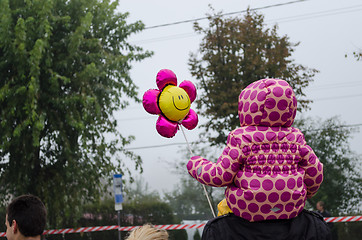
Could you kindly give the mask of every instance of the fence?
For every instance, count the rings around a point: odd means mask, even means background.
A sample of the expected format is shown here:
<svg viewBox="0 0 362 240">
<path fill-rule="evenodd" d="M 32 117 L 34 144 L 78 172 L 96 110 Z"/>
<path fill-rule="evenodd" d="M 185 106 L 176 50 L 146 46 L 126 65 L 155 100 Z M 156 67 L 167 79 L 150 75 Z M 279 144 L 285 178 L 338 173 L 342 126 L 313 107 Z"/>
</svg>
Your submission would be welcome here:
<svg viewBox="0 0 362 240">
<path fill-rule="evenodd" d="M 45 230 L 43 235 L 64 234 L 73 233 L 92 232 L 112 230 L 126 231 L 130 231 L 141 226 L 130 226 L 120 227 L 117 225 L 113 225 L 111 226 L 100 226 L 92 227 L 70 228 L 63 229 Z M 205 226 L 206 222 L 201 223 L 193 224 L 179 224 L 159 225 L 155 225 L 156 228 L 167 230 L 197 229 L 201 228 Z M 332 217 L 324 218 L 326 222 L 331 222 L 335 223 L 344 222 L 353 222 L 362 221 L 362 216 L 346 216 L 342 217 Z M 6 232 L 0 232 L 0 237 L 5 237 Z"/>
</svg>

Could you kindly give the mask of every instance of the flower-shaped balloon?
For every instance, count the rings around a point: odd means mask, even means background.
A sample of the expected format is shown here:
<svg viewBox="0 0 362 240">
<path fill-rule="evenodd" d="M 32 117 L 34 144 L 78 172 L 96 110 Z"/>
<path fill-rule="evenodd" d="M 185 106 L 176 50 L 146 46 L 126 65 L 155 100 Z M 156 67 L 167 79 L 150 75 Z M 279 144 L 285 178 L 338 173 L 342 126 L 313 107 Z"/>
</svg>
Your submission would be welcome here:
<svg viewBox="0 0 362 240">
<path fill-rule="evenodd" d="M 159 117 L 156 123 L 156 129 L 161 136 L 170 138 L 174 136 L 178 129 L 178 124 L 182 124 L 186 128 L 190 130 L 194 129 L 198 123 L 198 116 L 190 107 L 191 103 L 196 99 L 196 88 L 192 82 L 186 80 L 180 83 L 179 87 L 177 87 L 177 79 L 175 73 L 167 69 L 163 69 L 158 72 L 156 79 L 156 83 L 159 89 L 151 89 L 145 92 L 143 98 L 143 105 L 147 113 L 159 115 Z"/>
</svg>

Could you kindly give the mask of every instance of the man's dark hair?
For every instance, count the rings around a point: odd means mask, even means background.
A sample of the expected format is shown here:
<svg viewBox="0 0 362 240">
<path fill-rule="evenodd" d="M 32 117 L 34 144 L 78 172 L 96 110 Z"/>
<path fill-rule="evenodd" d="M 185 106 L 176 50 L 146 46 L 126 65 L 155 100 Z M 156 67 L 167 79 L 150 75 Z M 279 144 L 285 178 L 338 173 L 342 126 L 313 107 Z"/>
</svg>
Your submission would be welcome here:
<svg viewBox="0 0 362 240">
<path fill-rule="evenodd" d="M 326 204 L 322 201 L 318 201 L 317 203 L 322 207 L 323 207 L 324 210 L 325 205 Z"/>
<path fill-rule="evenodd" d="M 44 205 L 41 200 L 37 197 L 32 195 L 23 195 L 16 198 L 8 205 L 6 214 L 10 227 L 14 219 L 17 223 L 19 231 L 26 237 L 33 236 L 37 236 L 42 234 L 44 230 L 46 222 L 46 209 Z"/>
</svg>

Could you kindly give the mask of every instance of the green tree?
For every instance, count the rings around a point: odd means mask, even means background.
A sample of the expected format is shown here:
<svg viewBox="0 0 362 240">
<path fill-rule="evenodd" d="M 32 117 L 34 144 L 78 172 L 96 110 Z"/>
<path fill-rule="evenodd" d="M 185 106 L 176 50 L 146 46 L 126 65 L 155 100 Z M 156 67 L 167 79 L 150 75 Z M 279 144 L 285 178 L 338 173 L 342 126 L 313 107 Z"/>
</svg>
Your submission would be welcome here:
<svg viewBox="0 0 362 240">
<path fill-rule="evenodd" d="M 358 48 L 357 51 L 352 52 L 353 57 L 358 61 L 361 61 L 362 57 L 362 49 L 360 48 Z M 345 54 L 346 59 L 350 54 Z"/>
<path fill-rule="evenodd" d="M 187 172 L 185 168 L 185 161 L 182 161 L 170 163 L 174 170 L 174 174 L 179 175 L 179 182 L 171 192 L 165 193 L 165 199 L 173 209 L 180 220 L 207 220 L 213 218 L 213 215 L 208 201 L 203 189 L 203 185 L 191 177 Z M 224 197 L 224 188 L 217 188 L 206 186 L 205 187 L 215 214 L 217 214 L 217 205 Z M 203 156 L 208 156 L 210 161 L 216 161 L 217 151 L 210 151 L 210 147 L 202 147 L 195 143 L 192 147 L 194 151 Z M 189 158 L 187 153 L 185 159 Z"/>
<path fill-rule="evenodd" d="M 178 223 L 175 218 L 172 210 L 170 206 L 160 198 L 156 192 L 144 191 L 147 188 L 143 188 L 143 192 L 136 195 L 127 194 L 129 199 L 124 201 L 122 211 L 120 211 L 120 222 L 121 226 L 141 226 L 147 223 L 156 225 L 169 224 L 174 224 Z M 117 225 L 117 213 L 114 209 L 114 198 L 107 198 L 85 205 L 83 218 L 81 218 L 78 225 L 84 227 L 88 226 L 92 227 L 97 226 L 104 226 Z M 91 233 L 91 238 L 85 235 L 83 237 L 78 234 L 72 234 L 66 239 L 100 239 L 118 239 L 118 231 L 101 231 L 97 232 Z M 185 239 L 183 238 L 175 238 L 175 236 L 185 236 L 185 230 L 181 230 L 179 231 L 169 231 L 169 235 L 174 239 Z M 125 239 L 128 233 L 126 232 L 122 232 L 122 239 Z M 60 239 L 59 236 L 53 237 L 48 236 L 47 239 Z M 136 192 L 135 189 L 131 192 Z"/>
<path fill-rule="evenodd" d="M 359 52 L 353 52 L 353 54 L 357 61 L 360 61 L 362 58 L 362 50 L 359 50 Z"/>
<path fill-rule="evenodd" d="M 172 208 L 177 215 L 179 219 L 184 220 L 205 220 L 213 218 L 213 216 L 202 186 L 202 185 L 195 180 L 190 177 L 185 177 L 180 179 L 180 182 L 173 191 L 169 193 L 165 193 L 165 198 Z M 214 188 L 206 186 L 206 188 L 215 212 L 216 213 L 215 209 L 217 204 L 222 198 L 215 201 L 213 197 L 213 192 Z"/>
<path fill-rule="evenodd" d="M 140 168 L 141 158 L 133 153 L 124 149 L 125 145 L 129 144 L 133 137 L 121 135 L 117 130 L 117 123 L 113 116 L 114 111 L 127 107 L 129 100 L 141 101 L 137 98 L 137 88 L 132 81 L 129 74 L 131 63 L 148 57 L 153 54 L 127 42 L 129 36 L 142 30 L 145 26 L 141 22 L 127 23 L 128 13 L 116 13 L 118 1 L 102 0 L 0 0 L 0 70 L 1 74 L 0 89 L 0 194 L 3 201 L 9 196 L 30 193 L 37 195 L 44 201 L 48 210 L 50 227 L 60 226 L 65 227 L 75 222 L 80 216 L 82 203 L 97 199 L 102 189 L 101 179 L 109 177 L 112 172 L 121 172 L 130 171 L 121 159 L 125 157 L 135 160 L 136 168 Z"/>
<path fill-rule="evenodd" d="M 193 237 L 194 240 L 201 240 L 201 237 L 199 232 L 197 228 Z"/>
<path fill-rule="evenodd" d="M 197 23 L 193 26 L 196 32 L 204 35 L 199 50 L 200 57 L 197 52 L 190 55 L 189 64 L 191 73 L 198 81 L 197 85 L 201 92 L 196 102 L 200 115 L 205 117 L 209 120 L 201 126 L 205 129 L 204 133 L 212 145 L 224 143 L 228 132 L 240 125 L 237 112 L 238 97 L 242 89 L 254 81 L 269 77 L 281 78 L 289 82 L 293 88 L 298 98 L 300 109 L 307 109 L 310 101 L 306 99 L 303 89 L 309 85 L 317 71 L 295 63 L 291 56 L 297 44 L 290 43 L 287 36 L 277 36 L 277 25 L 270 29 L 265 27 L 264 18 L 261 14 L 248 10 L 243 19 L 237 18 L 224 18 L 220 12 L 208 16 L 209 23 L 208 27 L 203 28 Z"/>
<path fill-rule="evenodd" d="M 151 191 L 147 183 L 141 178 L 137 178 L 133 184 L 126 189 L 125 198 L 124 210 L 120 213 L 123 220 L 122 224 L 127 225 L 133 225 L 137 226 L 142 225 L 148 223 L 155 225 L 172 224 L 178 224 L 182 221 L 174 213 L 174 207 L 168 202 L 160 197 L 159 193 L 156 191 Z M 185 230 L 176 230 L 174 231 L 168 231 L 170 239 L 181 240 L 186 239 L 187 234 Z"/>
<path fill-rule="evenodd" d="M 295 125 L 303 131 L 306 140 L 309 146 L 311 146 L 324 166 L 324 179 L 322 184 L 315 197 L 309 200 L 312 206 L 315 208 L 316 202 L 320 200 L 324 201 L 328 210 L 335 216 L 346 214 L 360 214 L 362 210 L 361 208 L 362 204 L 362 167 L 362 161 L 361 157 L 352 152 L 349 145 L 349 140 L 356 129 L 345 126 L 338 117 L 334 117 L 323 121 L 320 119 L 315 119 L 307 118 L 296 121 Z"/>
<path fill-rule="evenodd" d="M 207 121 L 203 126 L 205 130 L 203 134 L 211 145 L 220 145 L 225 143 L 227 134 L 240 125 L 237 112 L 238 106 L 238 96 L 243 88 L 255 81 L 263 78 L 272 77 L 284 79 L 290 83 L 296 94 L 300 110 L 307 110 L 310 101 L 306 99 L 304 88 L 309 85 L 317 71 L 295 63 L 291 56 L 297 44 L 290 43 L 287 36 L 278 37 L 276 25 L 271 29 L 265 27 L 263 15 L 248 10 L 244 18 L 223 18 L 221 13 L 209 15 L 209 27 L 203 28 L 195 24 L 195 31 L 204 35 L 199 51 L 200 57 L 195 54 L 191 54 L 189 64 L 192 75 L 198 80 L 198 86 L 201 91 L 197 103 L 200 115 L 206 117 Z M 315 150 L 317 155 L 324 164 L 325 178 L 319 193 L 312 201 L 323 200 L 328 203 L 329 208 L 335 214 L 357 212 L 361 210 L 361 159 L 350 150 L 348 141 L 352 133 L 351 129 L 338 127 L 342 124 L 338 119 L 332 118 L 323 122 L 318 119 L 314 121 L 302 120 L 294 125 L 305 131 L 311 126 L 321 130 L 313 132 L 306 132 L 307 143 Z M 315 203 L 311 202 L 314 208 Z"/>
<path fill-rule="evenodd" d="M 155 190 L 151 191 L 147 182 L 140 176 L 139 176 L 135 178 L 133 182 L 124 185 L 124 201 L 127 202 L 131 203 L 138 204 L 144 203 L 148 201 L 161 201 L 161 199 L 159 193 Z"/>
</svg>

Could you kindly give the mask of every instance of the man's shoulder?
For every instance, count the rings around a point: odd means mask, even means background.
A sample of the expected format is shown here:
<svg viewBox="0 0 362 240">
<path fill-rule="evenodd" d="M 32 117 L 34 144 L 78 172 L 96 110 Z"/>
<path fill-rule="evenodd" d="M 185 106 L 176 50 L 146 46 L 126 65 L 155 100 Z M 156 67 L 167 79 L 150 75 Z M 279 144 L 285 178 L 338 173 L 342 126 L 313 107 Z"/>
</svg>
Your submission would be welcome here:
<svg viewBox="0 0 362 240">
<path fill-rule="evenodd" d="M 305 239 L 330 239 L 330 233 L 328 227 L 320 214 L 307 210 L 303 210 L 298 216 L 292 219 L 275 220 L 271 220 L 256 222 L 250 222 L 231 213 L 209 220 L 205 226 L 202 237 L 202 239 L 206 239 L 210 240 L 217 239 L 274 239 L 298 239 L 302 237 Z"/>
</svg>

